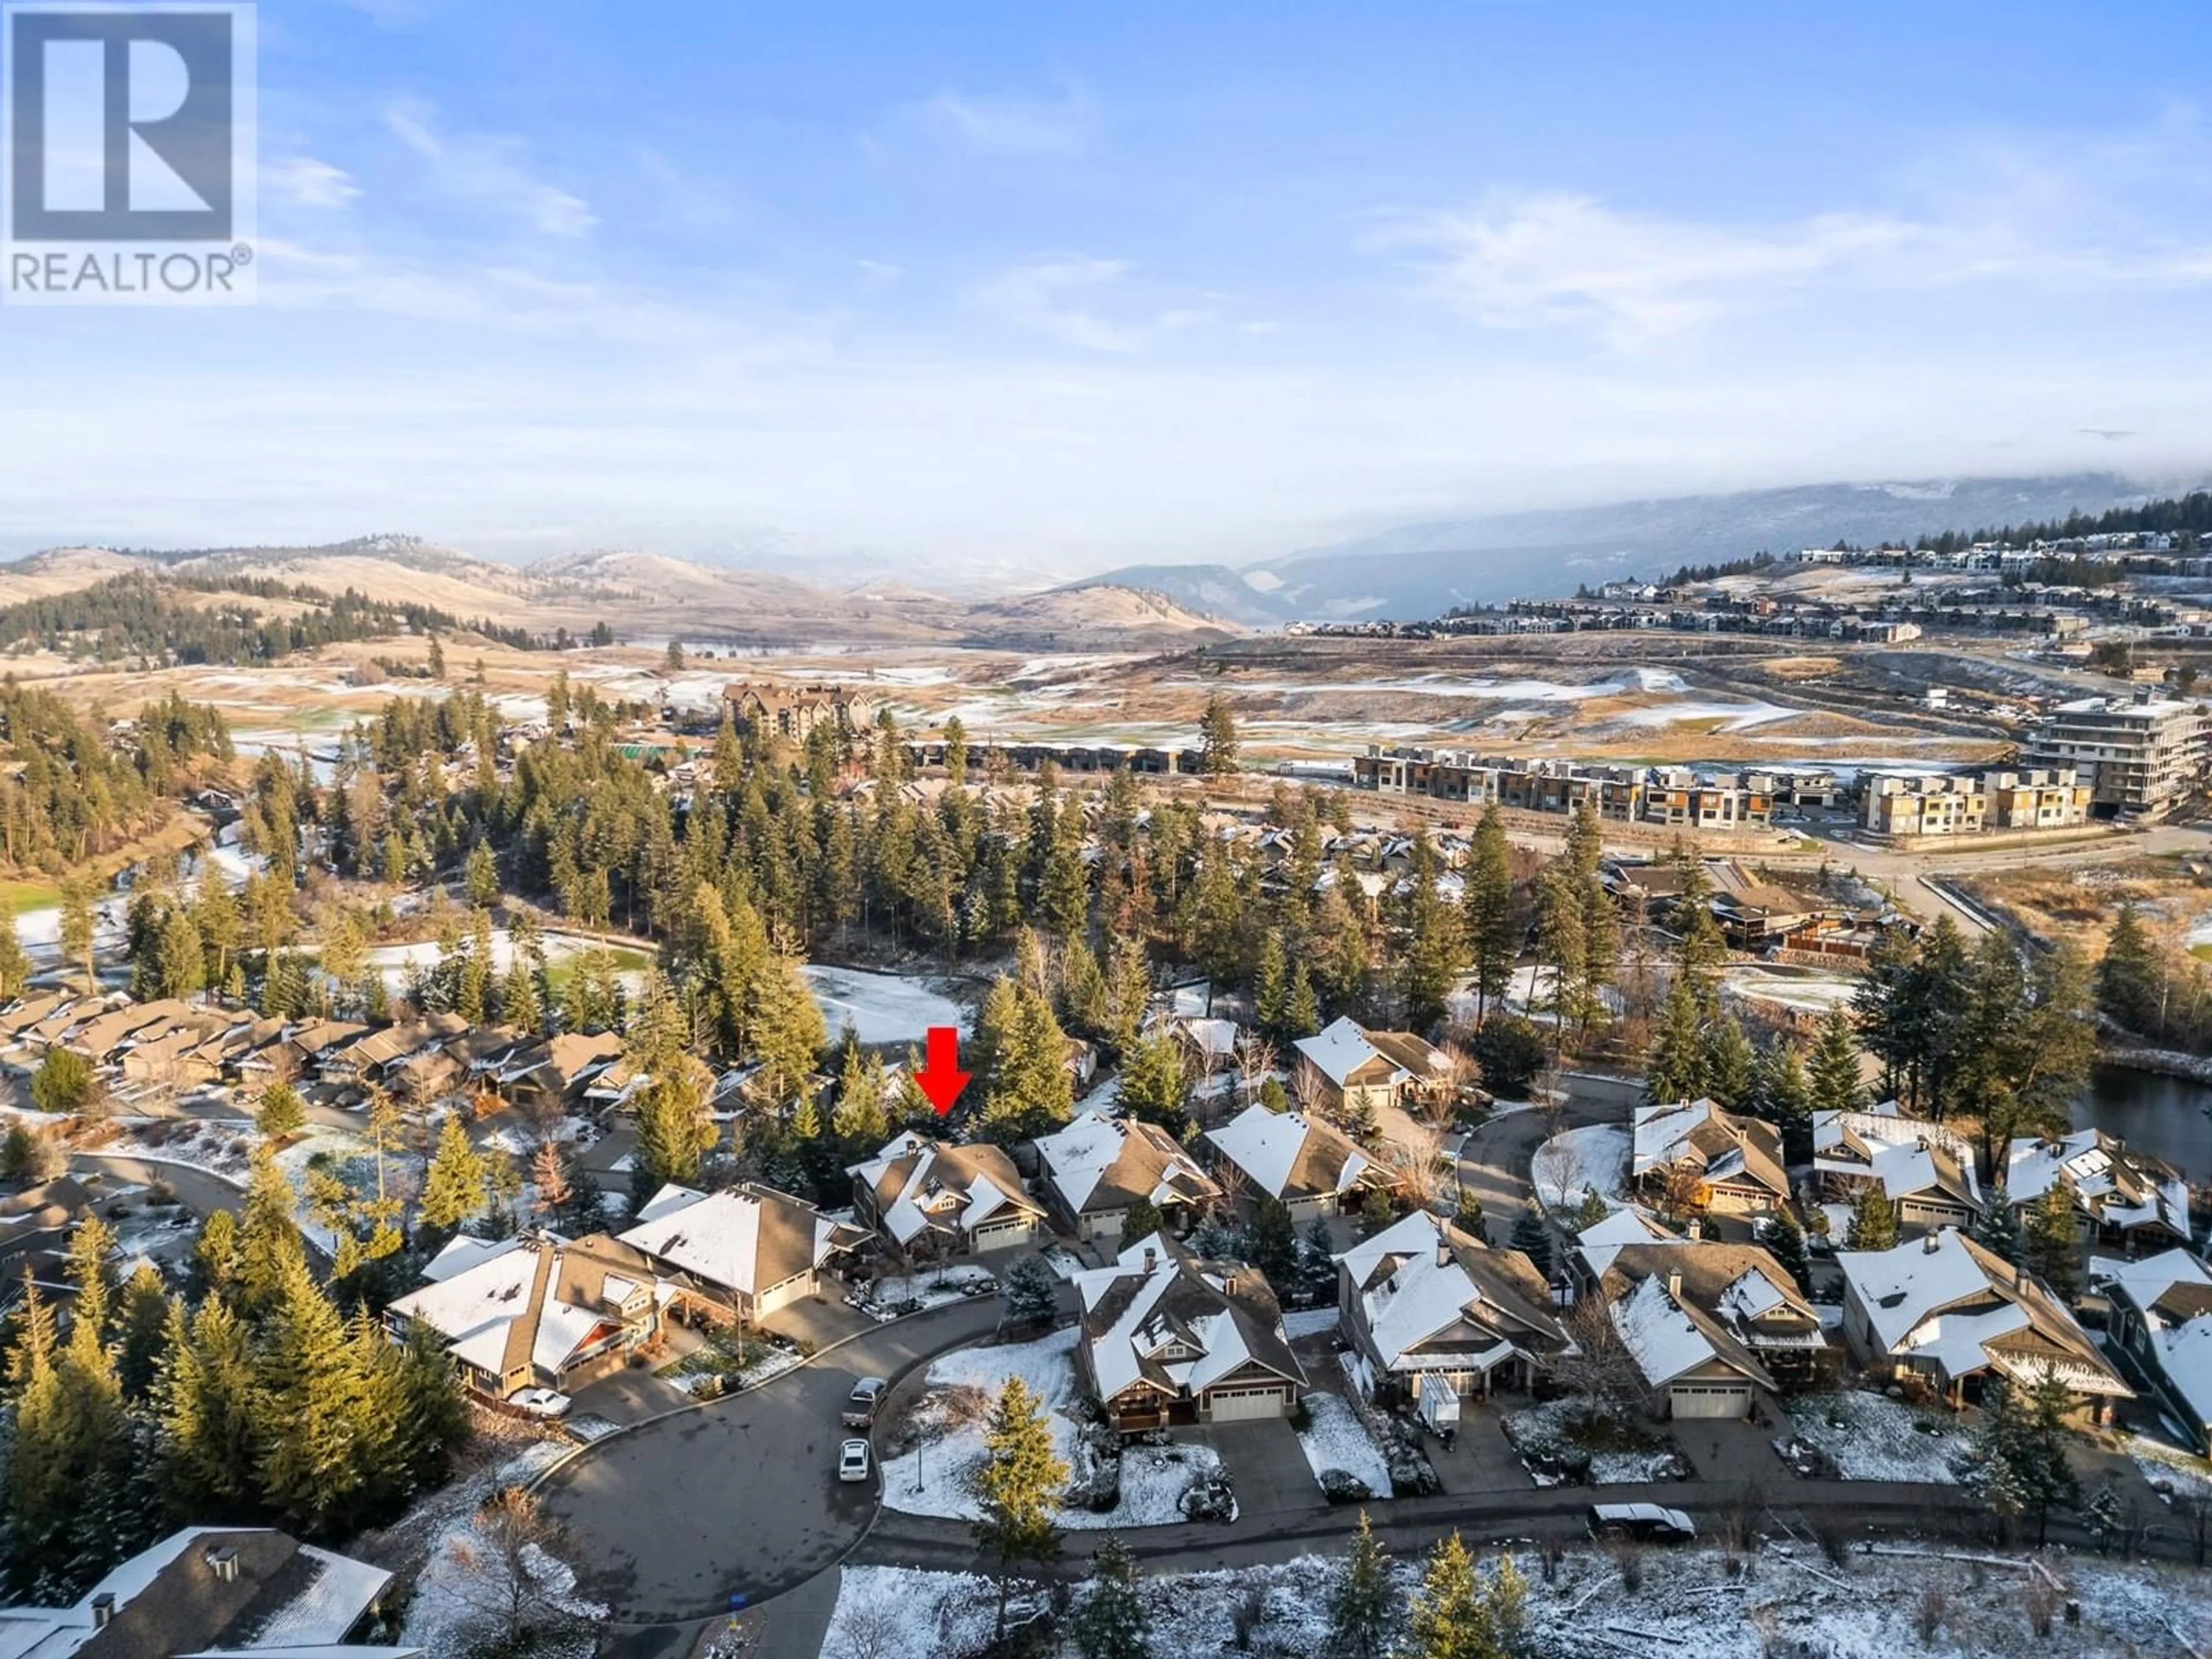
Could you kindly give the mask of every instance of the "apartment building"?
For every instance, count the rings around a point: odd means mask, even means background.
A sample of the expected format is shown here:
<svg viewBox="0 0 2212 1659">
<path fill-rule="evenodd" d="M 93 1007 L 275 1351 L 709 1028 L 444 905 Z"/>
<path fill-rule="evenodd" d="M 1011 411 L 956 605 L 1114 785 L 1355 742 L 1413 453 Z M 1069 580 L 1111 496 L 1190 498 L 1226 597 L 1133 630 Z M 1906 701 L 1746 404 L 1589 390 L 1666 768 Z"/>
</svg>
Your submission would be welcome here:
<svg viewBox="0 0 2212 1659">
<path fill-rule="evenodd" d="M 1387 793 L 1415 794 L 1468 804 L 1561 814 L 1575 811 L 1588 799 L 1607 821 L 1653 823 L 1689 829 L 1764 828 L 1770 823 L 1778 786 L 1775 775 L 1760 773 L 1704 775 L 1686 769 L 1589 766 L 1566 760 L 1486 758 L 1464 751 L 1371 745 L 1352 761 L 1354 787 Z"/>
<path fill-rule="evenodd" d="M 2183 795 L 2203 781 L 2212 755 L 2212 714 L 2204 705 L 2164 698 L 2147 686 L 2129 697 L 2091 697 L 2058 705 L 2033 729 L 2026 744 L 2026 758 L 2032 766 L 2072 767 L 2090 788 L 2092 809 L 2102 815 L 2163 816 Z"/>
<path fill-rule="evenodd" d="M 2016 771 L 1943 775 L 1904 773 L 1869 775 L 1863 784 L 1861 826 L 1880 836 L 1899 838 L 2077 828 L 2088 821 L 2092 791 L 2071 767 Z"/>
</svg>

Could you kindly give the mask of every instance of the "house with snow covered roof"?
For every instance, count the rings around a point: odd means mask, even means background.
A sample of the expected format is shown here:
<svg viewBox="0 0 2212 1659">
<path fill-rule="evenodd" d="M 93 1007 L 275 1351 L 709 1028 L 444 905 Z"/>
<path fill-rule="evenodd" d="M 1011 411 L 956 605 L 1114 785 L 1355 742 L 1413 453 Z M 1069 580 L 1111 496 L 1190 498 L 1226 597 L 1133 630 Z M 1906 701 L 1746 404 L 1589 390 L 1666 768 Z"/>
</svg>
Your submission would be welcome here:
<svg viewBox="0 0 2212 1659">
<path fill-rule="evenodd" d="M 2212 1455 L 2212 1270 L 2189 1251 L 2177 1248 L 2136 1261 L 2099 1258 L 2091 1262 L 2091 1280 L 2104 1291 L 2112 1305 L 2109 1339 L 2137 1383 L 2156 1395 L 2185 1429 L 2197 1451 Z"/>
<path fill-rule="evenodd" d="M 1339 1116 L 1405 1106 L 1413 1101 L 1432 1097 L 1450 1085 L 1451 1066 L 1444 1054 L 1414 1033 L 1370 1030 L 1347 1017 L 1340 1017 L 1317 1034 L 1296 1041 L 1293 1088 L 1301 1098 L 1310 1097 L 1322 1111 Z"/>
<path fill-rule="evenodd" d="M 1047 1197 L 1054 1215 L 1065 1228 L 1083 1242 L 1102 1237 L 1117 1240 L 1129 1209 L 1139 1200 L 1149 1201 L 1173 1227 L 1183 1228 L 1224 1197 L 1220 1187 L 1164 1129 L 1144 1121 L 1113 1117 L 1093 1110 L 1080 1115 L 1059 1131 L 1036 1139 Z"/>
<path fill-rule="evenodd" d="M 1177 1014 L 1161 1021 L 1160 1030 L 1175 1042 L 1190 1072 L 1203 1078 L 1234 1063 L 1241 1029 L 1236 1021 L 1227 1018 Z"/>
<path fill-rule="evenodd" d="M 665 1310 L 677 1293 L 643 1252 L 601 1234 L 571 1242 L 544 1231 L 497 1242 L 458 1237 L 425 1270 L 429 1284 L 394 1301 L 386 1310 L 387 1328 L 402 1340 L 418 1324 L 439 1334 L 470 1388 L 498 1401 L 534 1386 L 569 1392 L 623 1368 L 634 1352 L 659 1339 Z"/>
<path fill-rule="evenodd" d="M 1969 1226 L 1981 1213 L 1983 1203 L 1972 1148 L 1945 1126 L 1903 1115 L 1895 1100 L 1861 1111 L 1824 1111 L 1814 1115 L 1814 1181 L 1823 1197 L 1849 1202 L 1873 1186 L 1880 1186 L 1896 1207 L 1899 1226 L 1919 1233 L 1944 1226 Z"/>
<path fill-rule="evenodd" d="M 2182 1173 L 2166 1161 L 2128 1148 L 2123 1139 L 2091 1127 L 2064 1135 L 2014 1139 L 2007 1151 L 2005 1184 L 2010 1202 L 2016 1206 L 2040 1200 L 2053 1184 L 2063 1184 L 2071 1194 L 2084 1237 L 2090 1242 L 2138 1253 L 2191 1243 L 2189 1191 Z"/>
<path fill-rule="evenodd" d="M 1760 1216 L 1785 1206 L 1791 1196 L 1779 1132 L 1765 1121 L 1725 1111 L 1711 1098 L 1671 1104 L 1638 1105 L 1632 1114 L 1631 1180 L 1639 1190 L 1660 1197 L 1685 1179 L 1691 1182 L 1690 1207 L 1717 1215 Z"/>
<path fill-rule="evenodd" d="M 517 1105 L 571 1106 L 580 1100 L 586 1085 L 623 1057 L 623 1045 L 620 1034 L 567 1032 L 524 1044 L 506 1056 L 495 1075 L 501 1091 Z"/>
<path fill-rule="evenodd" d="M 1954 1229 L 1944 1229 L 1884 1252 L 1838 1251 L 1835 1260 L 1845 1282 L 1844 1333 L 1852 1353 L 1864 1364 L 1899 1380 L 1916 1380 L 1957 1404 L 1978 1402 L 1990 1376 L 2029 1385 L 2047 1374 L 2057 1376 L 2100 1421 L 2108 1418 L 2112 1401 L 2134 1395 L 2063 1304 L 2039 1280 Z"/>
<path fill-rule="evenodd" d="M 985 1142 L 946 1145 L 908 1131 L 896 1137 L 867 1162 L 850 1167 L 856 1218 L 876 1228 L 898 1249 L 912 1258 L 999 1249 L 1034 1243 L 1045 1221 L 1044 1206 L 1030 1197 L 1012 1159 L 1002 1148 Z"/>
<path fill-rule="evenodd" d="M 1567 1337 L 1554 1312 L 1549 1285 L 1524 1254 L 1489 1247 L 1426 1211 L 1417 1211 L 1336 1257 L 1340 1328 L 1363 1364 L 1365 1384 L 1386 1402 L 1413 1397 L 1425 1379 L 1447 1385 L 1462 1396 L 1486 1395 L 1497 1388 L 1525 1389 L 1540 1361 L 1565 1346 Z"/>
<path fill-rule="evenodd" d="M 1219 1155 L 1221 1168 L 1236 1173 L 1226 1184 L 1237 1190 L 1247 1208 L 1263 1194 L 1284 1204 L 1296 1223 L 1357 1210 L 1369 1192 L 1393 1190 L 1397 1178 L 1334 1126 L 1294 1111 L 1277 1113 L 1256 1103 L 1229 1123 L 1205 1136 Z"/>
<path fill-rule="evenodd" d="M 867 1231 L 833 1220 L 799 1198 L 750 1183 L 709 1194 L 672 1182 L 657 1192 L 618 1238 L 651 1259 L 656 1269 L 677 1288 L 676 1304 L 685 1314 L 720 1322 L 753 1323 L 817 1291 L 819 1271 L 836 1257 L 860 1247 L 870 1237 Z"/>
<path fill-rule="evenodd" d="M 0 1606 L 0 1654 L 18 1659 L 225 1659 L 258 1654 L 274 1659 L 311 1654 L 318 1659 L 422 1659 L 419 1647 L 368 1646 L 347 1640 L 371 1620 L 393 1577 L 385 1568 L 308 1545 L 274 1529 L 196 1527 L 178 1531 L 115 1566 L 74 1604 L 60 1607 Z"/>
<path fill-rule="evenodd" d="M 1258 1271 L 1244 1263 L 1186 1259 L 1164 1235 L 1156 1234 L 1122 1250 L 1114 1266 L 1079 1273 L 1074 1281 L 1083 1315 L 1076 1356 L 1079 1378 L 1117 1430 L 1127 1434 L 1174 1425 L 1225 1422 L 1285 1417 L 1295 1413 L 1309 1385 L 1305 1373 L 1287 1343 L 1275 1294 Z"/>
<path fill-rule="evenodd" d="M 1578 1294 L 1600 1299 L 1644 1379 L 1653 1414 L 1672 1419 L 1735 1419 L 1749 1415 L 1759 1392 L 1808 1385 L 1817 1380 L 1831 1354 L 1819 1316 L 1784 1268 L 1760 1246 L 1673 1238 L 1587 1247 L 1577 1255 Z"/>
<path fill-rule="evenodd" d="M 1576 1239 L 1577 1255 L 1591 1279 L 1605 1271 L 1620 1249 L 1630 1245 L 1668 1244 L 1686 1242 L 1680 1235 L 1672 1233 L 1634 1206 L 1625 1206 L 1610 1212 L 1601 1220 L 1579 1231 Z"/>
</svg>

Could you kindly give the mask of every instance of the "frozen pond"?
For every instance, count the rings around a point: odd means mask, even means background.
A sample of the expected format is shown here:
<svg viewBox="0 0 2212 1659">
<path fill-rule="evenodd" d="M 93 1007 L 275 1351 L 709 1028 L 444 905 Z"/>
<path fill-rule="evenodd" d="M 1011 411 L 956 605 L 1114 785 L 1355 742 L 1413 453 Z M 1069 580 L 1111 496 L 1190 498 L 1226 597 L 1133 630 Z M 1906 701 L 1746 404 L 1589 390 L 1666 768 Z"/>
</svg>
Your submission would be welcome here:
<svg viewBox="0 0 2212 1659">
<path fill-rule="evenodd" d="M 410 969 L 435 967 L 441 957 L 440 945 L 434 939 L 378 946 L 367 951 L 364 960 L 368 967 L 381 973 L 389 989 L 398 989 Z M 587 937 L 550 932 L 541 934 L 542 953 L 549 964 L 557 963 L 599 947 L 613 951 L 619 958 L 635 957 L 635 947 L 611 945 Z M 494 928 L 489 934 L 494 971 L 505 973 L 515 957 L 513 935 L 504 928 Z M 628 969 L 619 976 L 630 988 L 642 982 L 641 970 Z M 469 938 L 465 931 L 463 943 Z"/>
<path fill-rule="evenodd" d="M 971 1024 L 966 1009 L 923 979 L 870 971 L 809 964 L 802 969 L 834 1042 L 849 1024 L 864 1044 L 921 1043 L 930 1026 L 951 1025 L 965 1032 Z"/>
</svg>

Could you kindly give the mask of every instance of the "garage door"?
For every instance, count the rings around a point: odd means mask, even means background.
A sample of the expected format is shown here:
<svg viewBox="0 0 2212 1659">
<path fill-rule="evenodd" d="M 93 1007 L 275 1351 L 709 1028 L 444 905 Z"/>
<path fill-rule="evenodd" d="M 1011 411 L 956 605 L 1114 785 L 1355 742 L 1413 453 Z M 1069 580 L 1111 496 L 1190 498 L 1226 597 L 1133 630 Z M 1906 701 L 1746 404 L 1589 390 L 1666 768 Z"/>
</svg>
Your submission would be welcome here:
<svg viewBox="0 0 2212 1659">
<path fill-rule="evenodd" d="M 1031 1224 L 1025 1219 L 1003 1223 L 988 1223 L 977 1227 L 972 1235 L 972 1248 L 977 1250 L 994 1249 L 1030 1241 L 1032 1237 Z"/>
<path fill-rule="evenodd" d="M 1272 1388 L 1261 1389 L 1216 1390 L 1210 1395 L 1211 1419 L 1215 1423 L 1279 1418 L 1283 1413 L 1284 1398 L 1281 1389 Z"/>
<path fill-rule="evenodd" d="M 1747 1384 L 1680 1384 L 1670 1389 L 1671 1413 L 1675 1419 L 1717 1419 L 1742 1418 L 1748 1414 L 1751 1403 L 1751 1389 Z"/>
</svg>

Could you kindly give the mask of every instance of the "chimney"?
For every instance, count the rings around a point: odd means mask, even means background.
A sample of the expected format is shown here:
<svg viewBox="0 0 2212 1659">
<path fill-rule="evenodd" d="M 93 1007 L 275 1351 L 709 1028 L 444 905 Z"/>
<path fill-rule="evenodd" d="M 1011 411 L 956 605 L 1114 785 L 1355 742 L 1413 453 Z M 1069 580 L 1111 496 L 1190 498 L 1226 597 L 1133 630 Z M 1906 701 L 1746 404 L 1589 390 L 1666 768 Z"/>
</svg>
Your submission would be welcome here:
<svg viewBox="0 0 2212 1659">
<path fill-rule="evenodd" d="M 1666 1283 L 1667 1293 L 1670 1300 L 1679 1304 L 1681 1298 L 1681 1273 L 1679 1267 L 1669 1267 Z"/>
<path fill-rule="evenodd" d="M 1147 1245 L 1143 1251 L 1143 1269 L 1148 1275 L 1155 1269 L 1157 1263 L 1157 1251 L 1152 1246 Z"/>
<path fill-rule="evenodd" d="M 1687 1238 L 1692 1242 L 1703 1241 L 1703 1218 L 1692 1217 L 1688 1221 L 1686 1233 Z"/>
<path fill-rule="evenodd" d="M 1437 1237 L 1436 1253 L 1436 1264 L 1440 1268 L 1450 1267 L 1453 1261 L 1453 1254 L 1449 1240 L 1446 1235 L 1440 1231 Z"/>
<path fill-rule="evenodd" d="M 222 1546 L 210 1548 L 205 1553 L 205 1561 L 217 1580 L 225 1583 L 236 1582 L 238 1569 L 238 1550 L 233 1546 Z"/>
<path fill-rule="evenodd" d="M 1931 1255 L 1938 1253 L 1941 1247 L 1941 1231 L 1931 1231 L 1923 1237 L 1923 1252 Z"/>
<path fill-rule="evenodd" d="M 94 1626 L 96 1630 L 106 1627 L 112 1619 L 115 1610 L 115 1597 L 112 1592 L 102 1591 L 92 1597 L 91 1607 Z"/>
</svg>

